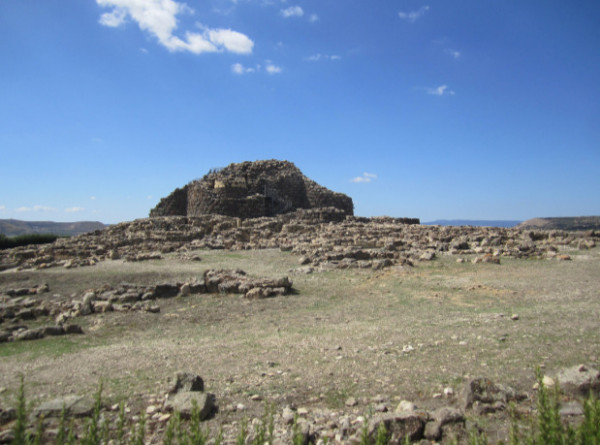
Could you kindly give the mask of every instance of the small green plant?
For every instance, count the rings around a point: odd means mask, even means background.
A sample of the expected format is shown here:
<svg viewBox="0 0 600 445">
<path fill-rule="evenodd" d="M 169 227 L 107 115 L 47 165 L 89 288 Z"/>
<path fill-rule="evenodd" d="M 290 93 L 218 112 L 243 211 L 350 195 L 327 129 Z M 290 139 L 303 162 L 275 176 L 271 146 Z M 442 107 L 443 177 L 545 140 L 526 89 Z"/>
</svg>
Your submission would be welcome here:
<svg viewBox="0 0 600 445">
<path fill-rule="evenodd" d="M 99 386 L 94 398 L 94 406 L 93 410 L 92 415 L 88 421 L 86 427 L 85 433 L 82 439 L 82 445 L 100 445 L 101 441 L 101 434 L 99 420 L 100 422 L 100 416 L 102 405 L 102 401 L 101 401 L 103 386 L 102 382 L 100 382 Z"/>
<path fill-rule="evenodd" d="M 142 413 L 138 422 L 132 426 L 131 433 L 131 438 L 129 442 L 130 445 L 144 445 L 145 441 L 145 415 Z"/>
<path fill-rule="evenodd" d="M 390 434 L 389 434 L 385 425 L 385 422 L 381 422 L 378 427 L 377 432 L 375 443 L 375 445 L 386 445 L 389 443 L 390 439 Z M 408 436 L 406 436 L 404 442 L 405 443 L 410 443 Z"/>
<path fill-rule="evenodd" d="M 292 428 L 292 444 L 295 445 L 305 445 L 306 440 L 305 436 L 301 430 L 298 420 L 297 414 L 294 418 L 294 422 Z"/>
<path fill-rule="evenodd" d="M 560 392 L 557 385 L 551 390 L 544 385 L 542 372 L 538 369 L 536 373 L 538 388 L 537 416 L 529 426 L 521 432 L 513 409 L 511 416 L 511 426 L 509 436 L 509 445 L 516 445 L 596 445 L 600 445 L 600 403 L 592 393 L 584 403 L 584 419 L 577 429 L 563 423 L 560 416 L 559 396 Z"/>
<path fill-rule="evenodd" d="M 369 406 L 366 416 L 364 416 L 364 420 L 361 427 L 360 436 L 360 440 L 359 444 L 362 445 L 368 445 L 370 444 L 370 440 L 368 432 L 368 427 L 369 421 L 372 416 L 373 412 L 373 410 L 371 406 Z"/>
<path fill-rule="evenodd" d="M 266 403 L 264 412 L 260 422 L 255 428 L 252 442 L 252 445 L 262 445 L 266 442 L 271 443 L 273 439 L 274 429 L 274 407 Z"/>
<path fill-rule="evenodd" d="M 26 445 L 30 444 L 27 432 L 27 418 L 28 414 L 25 391 L 24 377 L 21 373 L 19 387 L 17 395 L 16 420 L 13 430 L 13 440 L 12 444 L 17 445 Z"/>
<path fill-rule="evenodd" d="M 44 429 L 43 420 L 44 420 L 42 415 L 38 420 L 38 424 L 37 425 L 35 434 L 32 441 L 31 440 L 32 445 L 40 445 L 42 444 Z"/>
<path fill-rule="evenodd" d="M 244 419 L 242 421 L 240 430 L 238 435 L 236 439 L 236 445 L 244 445 L 247 437 L 248 435 L 248 426 L 247 421 L 248 420 Z"/>
<path fill-rule="evenodd" d="M 67 437 L 68 432 L 66 426 L 66 411 L 64 403 L 61 411 L 59 425 L 57 433 L 56 440 L 57 445 L 63 445 L 66 443 Z"/>
<path fill-rule="evenodd" d="M 125 425 L 125 406 L 123 401 L 119 405 L 119 415 L 117 423 L 116 438 L 116 445 L 124 445 Z"/>
<path fill-rule="evenodd" d="M 163 437 L 163 445 L 175 445 L 175 440 L 176 432 L 180 427 L 180 419 L 178 413 L 175 413 L 169 420 L 168 424 Z"/>
<path fill-rule="evenodd" d="M 469 432 L 468 437 L 468 444 L 471 445 L 488 445 L 488 442 L 487 437 L 484 432 L 480 433 L 475 430 L 473 430 Z"/>
<path fill-rule="evenodd" d="M 192 405 L 193 405 L 192 410 L 189 428 L 189 439 L 191 444 L 196 445 L 204 445 L 207 441 L 209 437 L 209 430 L 204 431 L 201 427 L 200 410 L 196 401 L 197 400 L 193 400 Z"/>
</svg>

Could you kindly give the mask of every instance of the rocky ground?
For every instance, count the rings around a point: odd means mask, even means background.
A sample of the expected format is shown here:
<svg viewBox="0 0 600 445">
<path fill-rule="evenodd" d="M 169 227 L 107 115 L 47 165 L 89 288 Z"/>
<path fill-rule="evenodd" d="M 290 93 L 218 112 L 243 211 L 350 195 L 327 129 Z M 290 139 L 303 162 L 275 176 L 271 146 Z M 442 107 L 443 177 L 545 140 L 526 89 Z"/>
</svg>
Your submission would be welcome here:
<svg viewBox="0 0 600 445">
<path fill-rule="evenodd" d="M 90 411 L 88 399 L 103 381 L 105 419 L 116 419 L 118 402 L 126 402 L 128 419 L 148 418 L 148 443 L 159 443 L 173 410 L 183 411 L 192 399 L 203 403 L 207 427 L 215 432 L 222 427 L 227 443 L 233 443 L 244 420 L 257 426 L 266 407 L 273 407 L 277 443 L 289 443 L 295 418 L 305 437 L 315 442 L 354 443 L 365 426 L 373 435 L 381 421 L 400 438 L 408 434 L 415 443 L 445 443 L 473 428 L 485 430 L 492 441 L 507 438 L 507 406 L 514 402 L 518 414 L 525 420 L 535 413 L 535 368 L 541 366 L 549 384 L 559 382 L 565 393 L 562 399 L 564 419 L 576 422 L 581 413 L 581 397 L 590 390 L 598 392 L 600 255 L 597 232 L 524 231 L 515 229 L 426 227 L 388 218 L 349 218 L 334 223 L 335 213 L 304 211 L 291 215 L 247 221 L 217 216 L 198 218 L 172 217 L 140 220 L 40 247 L 12 249 L 1 253 L 0 294 L 0 441 L 9 439 L 19 375 L 23 373 L 29 398 L 46 419 L 50 433 L 56 426 L 56 407 L 68 402 L 76 416 Z"/>
<path fill-rule="evenodd" d="M 413 264 L 419 261 L 428 261 L 443 253 L 458 254 L 477 254 L 480 261 L 496 262 L 500 257 L 568 259 L 568 255 L 558 254 L 561 248 L 593 249 L 600 238 L 600 231 L 582 231 L 578 232 L 510 229 L 486 227 L 425 226 L 414 224 L 415 220 L 400 218 L 366 218 L 346 216 L 337 208 L 301 210 L 275 217 L 245 219 L 216 215 L 193 217 L 180 216 L 149 218 L 118 224 L 102 230 L 70 238 L 60 239 L 55 243 L 38 247 L 25 247 L 0 251 L 0 270 L 61 267 L 69 268 L 93 265 L 107 259 L 133 261 L 160 259 L 163 254 L 176 252 L 184 258 L 196 249 L 216 249 L 239 250 L 276 248 L 302 255 L 304 264 L 322 269 L 335 268 L 368 268 L 379 269 L 398 264 Z"/>
</svg>

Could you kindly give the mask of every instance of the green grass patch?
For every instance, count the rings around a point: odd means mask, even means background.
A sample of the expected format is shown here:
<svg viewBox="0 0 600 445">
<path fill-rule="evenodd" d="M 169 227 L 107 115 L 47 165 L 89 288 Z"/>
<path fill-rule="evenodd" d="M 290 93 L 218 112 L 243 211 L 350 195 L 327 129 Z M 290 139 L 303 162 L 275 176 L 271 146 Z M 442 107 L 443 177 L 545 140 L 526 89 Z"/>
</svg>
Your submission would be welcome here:
<svg viewBox="0 0 600 445">
<path fill-rule="evenodd" d="M 29 359 L 34 359 L 43 356 L 56 358 L 66 354 L 74 353 L 94 346 L 94 344 L 79 336 L 75 337 L 64 336 L 62 337 L 49 337 L 33 341 L 19 341 L 0 344 L 0 357 L 9 357 L 21 354 L 27 354 Z"/>
</svg>

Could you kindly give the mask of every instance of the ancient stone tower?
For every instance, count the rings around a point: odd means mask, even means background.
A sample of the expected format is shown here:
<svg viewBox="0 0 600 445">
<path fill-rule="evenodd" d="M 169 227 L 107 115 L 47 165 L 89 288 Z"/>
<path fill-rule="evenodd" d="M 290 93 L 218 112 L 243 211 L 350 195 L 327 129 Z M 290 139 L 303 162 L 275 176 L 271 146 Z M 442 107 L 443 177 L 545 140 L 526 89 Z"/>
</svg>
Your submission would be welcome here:
<svg viewBox="0 0 600 445">
<path fill-rule="evenodd" d="M 341 210 L 348 215 L 353 215 L 353 203 L 351 198 L 343 194 L 331 191 L 309 179 L 291 162 L 274 160 L 261 161 L 232 164 L 223 169 L 210 172 L 202 178 L 175 190 L 168 196 L 162 199 L 156 207 L 150 211 L 150 217 L 175 215 L 196 216 L 207 214 L 217 214 L 245 218 L 272 216 L 300 209 L 334 207 Z"/>
</svg>

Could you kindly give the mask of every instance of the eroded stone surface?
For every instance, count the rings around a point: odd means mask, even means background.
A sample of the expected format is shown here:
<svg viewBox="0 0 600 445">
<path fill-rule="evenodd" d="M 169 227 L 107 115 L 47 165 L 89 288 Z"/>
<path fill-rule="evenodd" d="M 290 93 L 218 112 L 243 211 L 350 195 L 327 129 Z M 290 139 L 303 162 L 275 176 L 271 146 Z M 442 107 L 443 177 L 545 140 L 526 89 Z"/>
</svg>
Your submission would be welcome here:
<svg viewBox="0 0 600 445">
<path fill-rule="evenodd" d="M 150 211 L 150 216 L 169 216 L 173 215 L 194 216 L 209 214 L 217 214 L 245 218 L 254 218 L 282 214 L 298 209 L 329 207 L 335 207 L 347 215 L 353 215 L 353 206 L 352 199 L 346 195 L 328 190 L 308 178 L 290 161 L 266 160 L 231 164 L 223 169 L 210 172 L 201 179 L 191 182 L 160 201 L 158 205 Z"/>
</svg>

